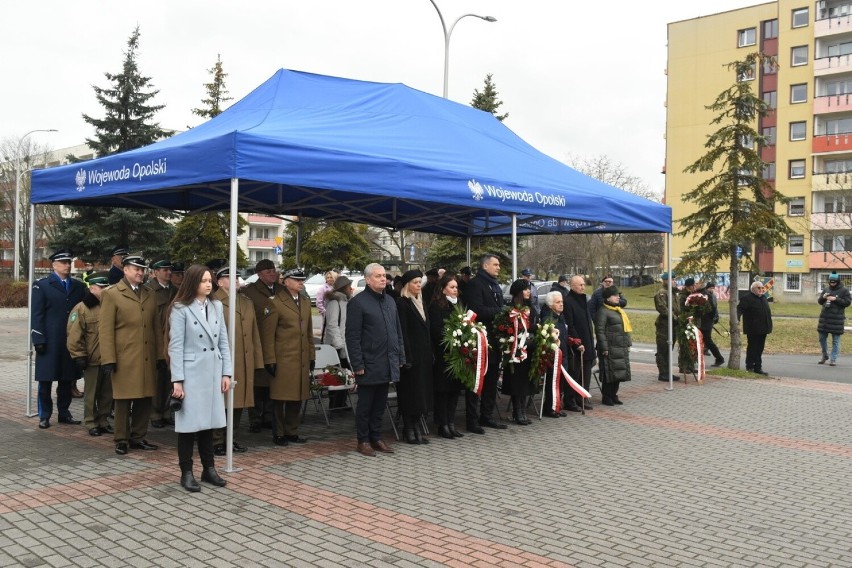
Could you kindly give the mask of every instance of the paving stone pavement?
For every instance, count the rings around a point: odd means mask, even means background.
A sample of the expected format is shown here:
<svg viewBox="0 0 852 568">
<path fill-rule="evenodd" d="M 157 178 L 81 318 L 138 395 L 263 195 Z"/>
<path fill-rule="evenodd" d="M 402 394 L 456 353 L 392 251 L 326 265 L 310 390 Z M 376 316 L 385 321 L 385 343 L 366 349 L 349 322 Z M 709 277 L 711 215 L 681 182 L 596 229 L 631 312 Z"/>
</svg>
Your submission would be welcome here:
<svg viewBox="0 0 852 568">
<path fill-rule="evenodd" d="M 747 380 L 711 379 L 700 385 L 678 383 L 668 392 L 650 365 L 633 364 L 634 380 L 622 386 L 623 407 L 607 408 L 598 404 L 584 416 L 577 414 L 450 441 L 432 436 L 428 446 L 394 444 L 397 454 L 367 458 L 354 453 L 353 414 L 335 412 L 329 428 L 310 405 L 302 431 L 310 440 L 305 446 L 282 448 L 272 445 L 270 431 L 251 435 L 243 425 L 236 434 L 250 452 L 235 455 L 234 465 L 242 471 L 227 474 L 228 486 L 222 490 L 203 483 L 202 493 L 190 494 L 179 487 L 174 432 L 150 429 L 149 437 L 161 450 L 116 456 L 110 437 L 93 438 L 81 427 L 55 424 L 44 432 L 25 413 L 26 371 L 26 323 L 19 318 L 0 319 L 0 566 L 132 566 L 137 567 L 302 566 L 403 567 L 426 566 L 577 566 L 708 566 L 852 566 L 852 385 L 787 379 Z M 79 418 L 83 404 L 75 399 L 71 410 Z"/>
</svg>

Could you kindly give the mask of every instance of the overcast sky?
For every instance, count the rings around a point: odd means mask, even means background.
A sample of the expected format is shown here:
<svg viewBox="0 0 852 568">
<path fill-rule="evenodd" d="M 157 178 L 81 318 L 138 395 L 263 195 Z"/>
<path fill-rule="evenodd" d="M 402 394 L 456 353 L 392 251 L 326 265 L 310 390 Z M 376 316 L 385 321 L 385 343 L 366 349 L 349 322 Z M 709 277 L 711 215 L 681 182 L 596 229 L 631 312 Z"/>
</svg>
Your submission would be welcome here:
<svg viewBox="0 0 852 568">
<path fill-rule="evenodd" d="M 59 133 L 32 135 L 31 140 L 57 149 L 81 143 L 94 132 L 80 117 L 83 112 L 101 118 L 91 85 L 108 86 L 104 72 L 119 73 L 127 40 L 137 23 L 141 29 L 139 67 L 160 92 L 153 102 L 167 105 L 156 117 L 163 128 L 183 129 L 200 122 L 189 110 L 200 105 L 217 54 L 221 54 L 231 95 L 237 101 L 281 68 L 380 82 L 399 82 L 438 96 L 442 94 L 444 40 L 438 16 L 429 0 L 298 0 L 254 1 L 192 0 L 135 2 L 80 0 L 4 0 L 0 22 L 0 74 L 3 84 L 0 111 L 0 139 L 15 139 L 32 129 L 55 128 Z M 761 3 L 757 0 L 656 1 L 492 0 L 436 0 L 448 25 L 465 13 L 494 16 L 495 24 L 468 17 L 460 21 L 451 35 L 449 98 L 466 105 L 491 72 L 509 118 L 504 123 L 536 148 L 563 162 L 570 155 L 610 157 L 655 190 L 663 189 L 666 43 L 667 23 Z"/>
</svg>

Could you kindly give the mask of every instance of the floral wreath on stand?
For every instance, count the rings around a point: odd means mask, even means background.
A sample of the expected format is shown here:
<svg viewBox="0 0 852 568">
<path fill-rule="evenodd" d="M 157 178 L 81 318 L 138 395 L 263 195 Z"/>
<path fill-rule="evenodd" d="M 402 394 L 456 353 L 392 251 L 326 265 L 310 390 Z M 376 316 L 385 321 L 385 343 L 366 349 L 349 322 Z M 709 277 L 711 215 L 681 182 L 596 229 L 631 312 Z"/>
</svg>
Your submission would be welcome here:
<svg viewBox="0 0 852 568">
<path fill-rule="evenodd" d="M 535 339 L 531 362 L 530 374 L 529 380 L 535 385 L 540 387 L 542 376 L 551 371 L 553 367 L 556 354 L 559 350 L 559 332 L 554 319 L 547 319 L 539 324 L 534 335 Z"/>
<path fill-rule="evenodd" d="M 508 307 L 500 312 L 494 317 L 493 324 L 494 331 L 501 354 L 501 365 L 523 362 L 528 358 L 528 349 L 527 345 L 530 313 L 530 309 L 527 305 L 520 308 L 514 307 Z"/>
<path fill-rule="evenodd" d="M 310 384 L 311 390 L 324 390 L 330 387 L 342 386 L 353 387 L 355 383 L 354 373 L 350 370 L 342 367 L 334 366 L 327 366 L 322 373 L 317 374 L 314 380 Z"/>
<path fill-rule="evenodd" d="M 488 366 L 487 334 L 483 324 L 476 322 L 476 314 L 470 310 L 464 311 L 460 305 L 456 305 L 452 313 L 448 318 L 443 331 L 442 344 L 445 348 L 444 359 L 447 364 L 447 370 L 463 384 L 467 390 L 480 394 L 483 386 L 485 372 Z"/>
<path fill-rule="evenodd" d="M 706 294 L 696 292 L 688 295 L 683 308 L 679 316 L 680 323 L 679 327 L 680 333 L 680 338 L 688 348 L 681 353 L 688 360 L 679 363 L 687 363 L 696 375 L 697 380 L 701 380 L 703 373 L 703 338 L 695 322 L 700 321 L 702 316 L 712 310 Z"/>
</svg>

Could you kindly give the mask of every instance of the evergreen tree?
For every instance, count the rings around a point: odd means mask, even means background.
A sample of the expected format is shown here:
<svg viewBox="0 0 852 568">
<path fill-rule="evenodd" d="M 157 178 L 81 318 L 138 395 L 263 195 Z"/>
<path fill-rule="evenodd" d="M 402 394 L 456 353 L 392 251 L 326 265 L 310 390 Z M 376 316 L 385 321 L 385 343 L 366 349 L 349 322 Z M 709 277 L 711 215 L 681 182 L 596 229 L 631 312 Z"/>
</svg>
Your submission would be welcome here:
<svg viewBox="0 0 852 568">
<path fill-rule="evenodd" d="M 321 272 L 331 269 L 339 269 L 362 270 L 370 261 L 369 254 L 370 248 L 367 238 L 367 226 L 348 222 L 328 222 L 306 218 L 301 220 L 302 226 L 302 247 L 300 253 L 299 265 L 309 272 Z M 297 266 L 296 257 L 297 226 L 291 223 L 285 231 L 285 245 L 282 266 L 286 268 Z"/>
<path fill-rule="evenodd" d="M 171 256 L 173 260 L 178 260 L 189 264 L 194 263 L 204 264 L 213 258 L 229 258 L 230 244 L 229 238 L 230 224 L 230 212 L 206 212 L 186 215 L 176 224 L 174 236 L 170 243 Z M 212 77 L 212 82 L 203 84 L 208 96 L 201 101 L 203 106 L 192 110 L 193 114 L 209 119 L 219 115 L 223 110 L 220 105 L 230 99 L 225 83 L 226 73 L 224 72 L 221 60 L 221 56 L 217 55 L 217 61 L 212 68 L 208 70 Z M 245 268 L 248 264 L 248 257 L 239 245 L 237 251 L 237 268 Z M 248 223 L 242 216 L 238 216 L 238 234 L 244 233 Z"/>
<path fill-rule="evenodd" d="M 212 82 L 204 84 L 207 94 L 207 98 L 201 99 L 204 107 L 198 108 L 192 110 L 193 114 L 207 119 L 215 117 L 223 111 L 222 104 L 228 101 L 232 100 L 226 87 L 225 80 L 228 74 L 224 72 L 220 53 L 213 68 L 208 70 L 212 77 Z"/>
<path fill-rule="evenodd" d="M 698 184 L 694 191 L 685 195 L 684 200 L 697 205 L 697 210 L 678 221 L 681 229 L 676 235 L 695 237 L 694 243 L 683 255 L 675 270 L 680 274 L 715 274 L 720 263 L 727 262 L 730 278 L 730 326 L 731 348 L 729 368 L 739 369 L 741 340 L 736 311 L 738 302 L 738 275 L 741 268 L 759 271 L 749 254 L 738 259 L 738 247 L 746 248 L 749 243 L 772 247 L 784 246 L 791 231 L 784 219 L 775 212 L 775 205 L 788 203 L 788 199 L 761 177 L 765 164 L 761 159 L 759 148 L 765 141 L 758 131 L 758 119 L 766 114 L 766 103 L 752 92 L 752 82 L 741 79 L 753 75 L 756 68 L 764 63 L 765 55 L 753 52 L 743 60 L 730 63 L 727 67 L 735 72 L 736 82 L 718 95 L 714 102 L 705 108 L 717 114 L 710 123 L 720 127 L 708 137 L 705 146 L 708 152 L 684 170 L 688 173 L 709 173 L 708 177 Z"/>
<path fill-rule="evenodd" d="M 104 88 L 93 86 L 96 98 L 106 112 L 104 118 L 100 119 L 84 114 L 83 119 L 95 128 L 95 137 L 87 140 L 88 145 L 100 156 L 126 151 L 153 143 L 167 135 L 152 118 L 164 105 L 150 105 L 151 100 L 160 91 L 152 89 L 151 78 L 140 75 L 137 61 L 140 31 L 137 25 L 128 41 L 121 73 L 104 73 L 111 86 Z M 133 249 L 140 250 L 150 258 L 166 254 L 168 242 L 175 229 L 165 221 L 174 215 L 155 210 L 80 206 L 69 208 L 72 215 L 60 221 L 56 238 L 51 243 L 53 247 L 69 247 L 79 256 L 96 261 L 108 259 L 110 249 L 118 244 L 127 244 Z"/>
<path fill-rule="evenodd" d="M 504 103 L 497 98 L 498 93 L 492 79 L 492 73 L 486 75 L 482 92 L 475 90 L 473 98 L 471 102 L 472 107 L 491 113 L 501 122 L 509 116 L 509 114 L 498 115 L 497 110 Z"/>
</svg>

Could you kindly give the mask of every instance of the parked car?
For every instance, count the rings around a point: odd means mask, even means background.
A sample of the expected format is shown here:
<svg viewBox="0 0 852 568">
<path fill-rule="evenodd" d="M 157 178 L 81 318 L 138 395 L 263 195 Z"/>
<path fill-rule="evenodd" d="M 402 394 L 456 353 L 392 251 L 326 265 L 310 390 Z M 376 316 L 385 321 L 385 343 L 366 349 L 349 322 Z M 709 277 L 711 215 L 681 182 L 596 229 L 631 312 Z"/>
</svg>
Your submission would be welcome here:
<svg viewBox="0 0 852 568">
<path fill-rule="evenodd" d="M 358 277 L 350 279 L 353 281 L 352 288 L 353 286 L 353 296 L 363 291 L 366 287 L 366 279 L 363 277 Z"/>
<path fill-rule="evenodd" d="M 315 274 L 306 279 L 304 286 L 305 293 L 310 297 L 312 305 L 316 305 L 316 300 L 318 291 L 325 283 L 325 278 L 323 274 Z"/>
<path fill-rule="evenodd" d="M 545 298 L 546 294 L 550 292 L 553 285 L 557 281 L 546 281 L 542 282 L 536 283 L 539 300 L 539 305 L 545 305 Z"/>
</svg>

